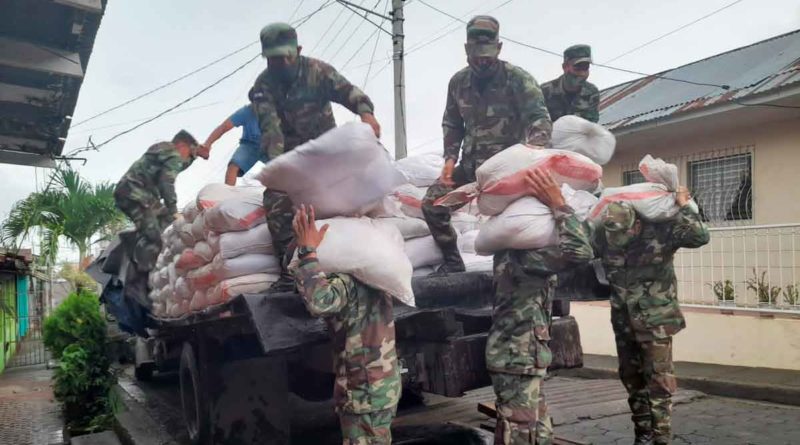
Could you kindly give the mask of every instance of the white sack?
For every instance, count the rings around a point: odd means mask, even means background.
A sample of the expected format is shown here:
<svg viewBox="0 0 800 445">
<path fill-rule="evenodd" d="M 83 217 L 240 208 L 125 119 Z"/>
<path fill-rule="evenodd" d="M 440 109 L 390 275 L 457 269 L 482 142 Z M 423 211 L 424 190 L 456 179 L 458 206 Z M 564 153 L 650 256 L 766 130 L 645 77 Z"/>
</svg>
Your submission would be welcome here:
<svg viewBox="0 0 800 445">
<path fill-rule="evenodd" d="M 197 242 L 205 239 L 206 235 L 205 220 L 205 212 L 196 216 L 191 226 L 191 232 L 195 242 Z"/>
<path fill-rule="evenodd" d="M 648 182 L 662 184 L 666 186 L 669 191 L 676 191 L 679 185 L 678 170 L 676 165 L 668 163 L 659 158 L 654 158 L 648 154 L 639 162 L 639 170 Z"/>
<path fill-rule="evenodd" d="M 200 210 L 197 205 L 197 200 L 190 200 L 184 207 L 181 212 L 187 224 L 191 224 L 200 212 Z"/>
<path fill-rule="evenodd" d="M 616 141 L 614 135 L 601 125 L 594 123 L 575 115 L 565 115 L 554 122 L 550 145 L 555 149 L 570 151 L 582 154 L 601 165 L 605 165 L 613 156 L 615 149 Z"/>
<path fill-rule="evenodd" d="M 272 241 L 268 226 L 264 223 L 246 231 L 222 233 L 219 237 L 219 242 L 217 250 L 221 257 L 226 259 L 248 254 L 260 254 L 271 255 L 274 253 Z M 208 250 L 211 251 L 211 246 Z"/>
<path fill-rule="evenodd" d="M 414 269 L 412 275 L 414 277 L 422 277 L 427 276 L 435 272 L 435 268 L 434 267 L 426 266 L 427 267 L 417 268 L 419 269 Z"/>
<path fill-rule="evenodd" d="M 410 307 L 415 305 L 411 284 L 412 266 L 405 253 L 402 235 L 393 225 L 368 218 L 352 218 L 340 217 L 316 222 L 319 229 L 328 223 L 330 227 L 317 251 L 319 262 L 322 270 L 331 273 L 348 273 L 366 285 L 382 290 Z"/>
<path fill-rule="evenodd" d="M 266 213 L 261 200 L 257 202 L 253 200 L 229 200 L 221 202 L 214 207 L 205 211 L 203 217 L 205 224 L 205 230 L 220 233 L 248 230 L 256 226 L 266 222 L 265 215 Z"/>
<path fill-rule="evenodd" d="M 466 203 L 478 195 L 478 206 L 481 214 L 490 216 L 499 214 L 511 203 L 528 194 L 528 187 L 525 180 L 528 171 L 534 169 L 542 169 L 550 173 L 559 184 L 567 184 L 574 189 L 592 191 L 598 187 L 602 173 L 602 168 L 584 155 L 562 150 L 536 148 L 521 144 L 517 144 L 502 151 L 487 160 L 476 171 L 477 183 L 468 184 L 454 191 L 437 201 L 440 205 L 451 205 L 455 203 Z"/>
<path fill-rule="evenodd" d="M 168 282 L 170 287 L 174 288 L 176 282 L 178 278 L 178 274 L 174 263 L 170 263 L 166 268 L 168 276 Z"/>
<path fill-rule="evenodd" d="M 206 297 L 206 290 L 199 290 L 195 291 L 191 299 L 190 306 L 190 310 L 194 312 L 195 311 L 199 311 L 209 306 Z"/>
<path fill-rule="evenodd" d="M 392 192 L 392 196 L 396 198 L 399 201 L 401 210 L 405 215 L 416 218 L 424 218 L 421 207 L 422 207 L 422 202 L 427 192 L 427 188 L 422 188 L 409 184 L 405 184 L 398 187 Z"/>
<path fill-rule="evenodd" d="M 190 282 L 195 289 L 205 289 L 217 284 L 223 280 L 240 276 L 262 273 L 280 273 L 280 265 L 277 259 L 273 255 L 255 254 L 248 254 L 233 258 L 225 259 L 218 254 L 211 263 L 189 273 L 188 276 Z"/>
<path fill-rule="evenodd" d="M 478 229 L 479 227 L 479 221 L 478 217 L 465 212 L 453 212 L 451 215 L 451 224 L 457 232 L 462 233 Z"/>
<path fill-rule="evenodd" d="M 178 232 L 178 236 L 186 247 L 193 247 L 197 241 L 194 236 L 193 231 L 193 223 L 187 223 L 182 226 Z"/>
<path fill-rule="evenodd" d="M 188 271 L 199 268 L 209 263 L 213 259 L 214 255 L 209 245 L 205 242 L 201 242 L 196 244 L 194 248 L 189 249 L 185 249 L 178 259 L 175 264 L 177 270 Z"/>
<path fill-rule="evenodd" d="M 462 260 L 464 261 L 466 272 L 493 272 L 493 256 L 484 256 L 468 253 L 462 253 Z"/>
<path fill-rule="evenodd" d="M 405 177 L 410 184 L 419 187 L 428 187 L 434 184 L 441 174 L 444 164 L 444 160 L 442 156 L 437 154 L 424 154 L 420 155 L 410 156 L 396 162 L 397 167 Z"/>
<path fill-rule="evenodd" d="M 432 236 L 411 239 L 405 242 L 405 252 L 409 259 L 414 269 L 441 264 L 444 260 L 442 253 Z"/>
<path fill-rule="evenodd" d="M 457 241 L 459 250 L 462 254 L 467 253 L 475 254 L 475 242 L 480 231 L 481 230 L 472 230 L 460 234 Z"/>
<path fill-rule="evenodd" d="M 533 197 L 524 197 L 512 203 L 499 215 L 493 217 L 483 224 L 475 242 L 475 252 L 480 255 L 490 255 L 497 251 L 509 249 L 526 250 L 558 245 L 558 235 L 555 218 L 549 208 Z M 588 192 L 572 190 L 569 186 L 563 185 L 562 192 L 567 204 L 574 209 L 579 219 L 586 216 L 598 200 Z"/>
<path fill-rule="evenodd" d="M 231 186 L 220 183 L 209 184 L 202 188 L 198 194 L 196 204 L 199 208 L 204 210 L 212 208 L 223 202 L 230 201 L 248 202 L 261 205 L 263 198 L 264 187 L 258 186 Z"/>
<path fill-rule="evenodd" d="M 269 188 L 286 192 L 295 205 L 313 205 L 319 218 L 325 218 L 340 215 L 363 215 L 395 188 L 405 182 L 405 178 L 394 165 L 388 153 L 375 136 L 370 126 L 360 122 L 351 122 L 326 132 L 318 138 L 307 142 L 269 162 L 259 174 L 259 180 Z"/>
<path fill-rule="evenodd" d="M 398 229 L 405 240 L 428 236 L 430 235 L 430 230 L 425 220 L 406 216 L 396 217 L 379 218 L 379 221 L 385 223 L 393 225 Z"/>
<path fill-rule="evenodd" d="M 176 281 L 174 288 L 174 295 L 176 299 L 181 300 L 189 300 L 192 296 L 194 292 L 187 280 L 183 277 L 179 277 Z"/>
<path fill-rule="evenodd" d="M 680 209 L 675 201 L 675 193 L 669 190 L 667 185 L 647 182 L 634 184 L 626 186 L 606 188 L 602 193 L 599 201 L 591 211 L 589 218 L 596 222 L 602 219 L 609 204 L 613 202 L 626 202 L 632 205 L 637 214 L 644 220 L 655 222 L 661 222 L 671 220 L 676 216 Z M 695 201 L 690 201 L 690 205 L 697 209 Z"/>
<path fill-rule="evenodd" d="M 218 304 L 226 302 L 236 296 L 243 294 L 250 294 L 266 292 L 272 284 L 278 280 L 280 276 L 279 274 L 272 274 L 261 273 L 242 276 L 225 280 L 208 290 L 207 298 L 208 304 Z"/>
</svg>

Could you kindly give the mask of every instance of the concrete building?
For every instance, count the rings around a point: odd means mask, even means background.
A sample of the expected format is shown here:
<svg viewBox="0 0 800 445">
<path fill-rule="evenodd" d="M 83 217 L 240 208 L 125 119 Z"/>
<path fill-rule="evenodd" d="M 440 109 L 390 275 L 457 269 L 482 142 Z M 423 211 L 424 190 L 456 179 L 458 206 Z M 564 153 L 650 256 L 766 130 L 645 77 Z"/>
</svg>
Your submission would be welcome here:
<svg viewBox="0 0 800 445">
<path fill-rule="evenodd" d="M 644 181 L 637 164 L 648 153 L 677 165 L 682 183 L 687 184 L 700 207 L 703 216 L 712 229 L 712 242 L 701 249 L 680 251 L 675 260 L 680 299 L 686 309 L 690 328 L 676 338 L 676 360 L 800 369 L 800 190 L 797 178 L 800 171 L 800 29 L 667 71 L 602 90 L 600 121 L 617 136 L 617 150 L 611 162 L 604 167 L 604 184 L 611 187 Z M 577 307 L 596 315 L 580 321 L 581 330 L 606 329 L 609 335 L 585 352 L 612 353 L 614 349 L 606 309 L 593 305 Z M 602 314 L 602 324 L 591 325 Z"/>
</svg>

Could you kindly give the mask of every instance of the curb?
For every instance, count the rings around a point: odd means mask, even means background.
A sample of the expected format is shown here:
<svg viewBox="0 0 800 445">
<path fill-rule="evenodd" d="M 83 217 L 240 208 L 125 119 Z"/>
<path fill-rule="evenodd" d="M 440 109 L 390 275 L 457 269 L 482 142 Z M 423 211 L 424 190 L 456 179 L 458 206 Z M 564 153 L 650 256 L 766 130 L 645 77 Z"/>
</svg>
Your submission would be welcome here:
<svg viewBox="0 0 800 445">
<path fill-rule="evenodd" d="M 162 426 L 150 416 L 144 408 L 120 385 L 118 384 L 111 390 L 115 392 L 121 402 L 123 408 L 115 413 L 114 431 L 123 445 L 178 445 Z"/>
<path fill-rule="evenodd" d="M 701 391 L 710 395 L 768 402 L 787 405 L 800 406 L 800 388 L 763 384 L 751 384 L 721 379 L 712 379 L 678 375 L 677 379 L 679 388 Z M 618 379 L 618 371 L 614 369 L 583 368 L 558 371 L 560 375 L 591 379 Z"/>
</svg>

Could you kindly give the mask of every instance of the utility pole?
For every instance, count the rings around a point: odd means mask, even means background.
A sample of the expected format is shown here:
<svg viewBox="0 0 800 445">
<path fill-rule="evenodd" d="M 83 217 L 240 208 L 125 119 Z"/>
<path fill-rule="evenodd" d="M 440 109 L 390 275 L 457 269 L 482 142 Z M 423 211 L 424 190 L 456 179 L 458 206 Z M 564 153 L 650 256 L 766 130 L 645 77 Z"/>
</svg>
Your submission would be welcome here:
<svg viewBox="0 0 800 445">
<path fill-rule="evenodd" d="M 399 160 L 406 157 L 407 153 L 405 99 L 404 46 L 404 33 L 403 28 L 404 16 L 403 14 L 404 0 L 392 0 L 392 13 L 393 57 L 394 79 L 394 102 L 395 108 L 394 112 L 395 148 L 395 159 Z"/>
</svg>

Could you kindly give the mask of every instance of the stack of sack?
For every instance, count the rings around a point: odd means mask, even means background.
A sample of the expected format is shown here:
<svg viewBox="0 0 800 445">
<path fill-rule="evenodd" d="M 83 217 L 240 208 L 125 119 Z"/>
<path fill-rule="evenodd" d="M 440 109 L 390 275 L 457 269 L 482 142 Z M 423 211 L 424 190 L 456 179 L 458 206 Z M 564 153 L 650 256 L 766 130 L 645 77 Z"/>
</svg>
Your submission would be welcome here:
<svg viewBox="0 0 800 445">
<path fill-rule="evenodd" d="M 167 318 L 179 317 L 220 304 L 239 294 L 263 292 L 277 279 L 280 272 L 278 260 L 274 257 L 270 234 L 265 223 L 265 214 L 262 203 L 263 187 L 233 187 L 222 184 L 210 184 L 202 189 L 195 200 L 186 205 L 178 219 L 164 231 L 164 247 L 155 269 L 151 274 L 151 298 L 153 302 L 153 313 L 157 316 Z"/>
<path fill-rule="evenodd" d="M 612 187 L 604 190 L 597 205 L 591 211 L 590 218 L 595 221 L 599 220 L 603 215 L 606 208 L 612 202 L 628 202 L 643 219 L 654 222 L 661 222 L 673 219 L 677 215 L 679 208 L 675 201 L 675 193 L 679 185 L 678 169 L 676 165 L 667 163 L 659 158 L 654 158 L 648 154 L 639 162 L 639 169 L 647 182 L 618 187 Z M 697 209 L 695 201 L 691 201 L 690 205 Z"/>
<path fill-rule="evenodd" d="M 396 224 L 366 216 L 385 215 L 386 196 L 407 181 L 375 136 L 370 126 L 358 121 L 337 127 L 281 156 L 267 164 L 257 177 L 265 187 L 286 192 L 295 205 L 304 204 L 315 208 L 318 228 L 329 223 L 330 227 L 316 253 L 323 270 L 330 273 L 348 273 L 369 286 L 383 290 L 405 304 L 414 306 L 414 298 L 411 286 L 412 266 L 404 251 L 404 238 Z M 414 232 L 421 230 L 418 226 L 403 229 Z"/>
</svg>

